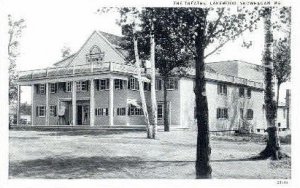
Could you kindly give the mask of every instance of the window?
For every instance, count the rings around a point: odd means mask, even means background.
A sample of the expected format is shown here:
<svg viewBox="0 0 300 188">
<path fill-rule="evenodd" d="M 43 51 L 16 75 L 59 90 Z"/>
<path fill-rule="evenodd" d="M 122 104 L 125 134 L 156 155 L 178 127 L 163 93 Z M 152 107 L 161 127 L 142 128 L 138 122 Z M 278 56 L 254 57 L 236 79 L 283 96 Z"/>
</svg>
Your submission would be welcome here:
<svg viewBox="0 0 300 188">
<path fill-rule="evenodd" d="M 173 90 L 177 89 L 178 85 L 178 81 L 173 78 L 169 78 L 167 81 L 166 89 L 167 88 L 169 90 Z"/>
<path fill-rule="evenodd" d="M 223 95 L 227 95 L 227 85 L 223 84 L 218 84 L 218 94 Z"/>
<path fill-rule="evenodd" d="M 55 83 L 50 83 L 50 93 L 56 93 L 57 91 L 57 84 Z"/>
<path fill-rule="evenodd" d="M 217 119 L 228 119 L 228 109 L 226 108 L 217 108 Z"/>
<path fill-rule="evenodd" d="M 109 89 L 109 79 L 103 79 L 101 80 L 97 80 L 96 83 L 96 87 L 98 91 L 101 90 L 105 90 Z"/>
<path fill-rule="evenodd" d="M 45 106 L 37 106 L 36 109 L 36 116 L 39 117 L 45 117 Z"/>
<path fill-rule="evenodd" d="M 50 116 L 56 117 L 57 115 L 57 106 L 53 105 L 51 105 L 50 108 Z"/>
<path fill-rule="evenodd" d="M 158 104 L 157 107 L 157 117 L 160 121 L 163 117 L 163 104 Z"/>
<path fill-rule="evenodd" d="M 96 108 L 95 111 L 95 115 L 98 116 L 108 116 L 108 108 Z"/>
<path fill-rule="evenodd" d="M 239 87 L 239 97 L 244 97 L 245 95 L 245 90 L 242 86 L 240 89 Z"/>
<path fill-rule="evenodd" d="M 155 82 L 155 86 L 156 90 L 162 90 L 162 80 L 160 79 L 156 79 Z"/>
<path fill-rule="evenodd" d="M 251 98 L 251 88 L 248 88 L 247 91 L 247 97 L 250 98 Z"/>
<path fill-rule="evenodd" d="M 278 127 L 281 127 L 281 123 L 278 123 Z"/>
<path fill-rule="evenodd" d="M 146 82 L 144 82 L 144 90 L 147 91 L 151 91 L 151 84 Z"/>
<path fill-rule="evenodd" d="M 126 108 L 117 108 L 117 116 L 125 116 L 126 114 Z"/>
<path fill-rule="evenodd" d="M 117 79 L 114 80 L 115 89 L 123 89 L 124 88 L 123 85 L 123 80 Z"/>
<path fill-rule="evenodd" d="M 131 104 L 128 111 L 129 115 L 143 115 L 143 111 L 141 107 L 137 107 L 132 105 Z"/>
<path fill-rule="evenodd" d="M 252 109 L 248 109 L 247 112 L 247 118 L 248 120 L 252 120 L 253 118 L 253 110 Z"/>
<path fill-rule="evenodd" d="M 71 92 L 72 90 L 72 82 L 66 82 L 66 92 Z"/>
<path fill-rule="evenodd" d="M 129 89 L 134 90 L 138 90 L 139 88 L 139 86 L 137 78 L 130 78 L 129 80 L 128 87 Z"/>
<path fill-rule="evenodd" d="M 79 81 L 77 82 L 76 83 L 76 87 L 77 91 L 87 91 L 88 89 L 88 81 Z"/>
<path fill-rule="evenodd" d="M 37 87 L 37 93 L 43 95 L 46 93 L 46 85 L 44 84 L 39 84 Z"/>
</svg>

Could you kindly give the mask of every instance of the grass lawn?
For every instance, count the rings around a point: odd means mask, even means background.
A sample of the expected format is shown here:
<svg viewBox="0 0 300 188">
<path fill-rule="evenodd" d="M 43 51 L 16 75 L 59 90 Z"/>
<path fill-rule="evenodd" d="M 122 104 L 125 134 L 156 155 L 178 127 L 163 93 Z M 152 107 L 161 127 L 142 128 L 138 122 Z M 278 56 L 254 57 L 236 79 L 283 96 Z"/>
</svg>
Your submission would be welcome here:
<svg viewBox="0 0 300 188">
<path fill-rule="evenodd" d="M 81 178 L 131 178 L 135 179 L 142 178 L 166 178 L 195 179 L 195 173 L 196 131 L 186 131 L 158 132 L 158 139 L 154 140 L 146 139 L 144 132 L 109 131 L 100 130 L 94 131 L 85 130 L 67 131 L 16 131 L 12 130 L 9 134 L 10 138 L 9 143 L 9 178 L 62 178 L 66 179 Z M 213 135 L 211 141 L 212 152 L 211 156 L 212 174 L 213 178 L 222 179 L 226 178 L 261 179 L 269 179 L 273 178 L 280 179 L 291 178 L 291 164 L 290 159 L 279 161 L 264 160 L 258 161 L 243 160 L 258 153 L 265 148 L 265 143 L 241 140 L 237 141 L 222 139 Z M 290 145 L 282 145 L 283 151 L 290 155 Z"/>
</svg>

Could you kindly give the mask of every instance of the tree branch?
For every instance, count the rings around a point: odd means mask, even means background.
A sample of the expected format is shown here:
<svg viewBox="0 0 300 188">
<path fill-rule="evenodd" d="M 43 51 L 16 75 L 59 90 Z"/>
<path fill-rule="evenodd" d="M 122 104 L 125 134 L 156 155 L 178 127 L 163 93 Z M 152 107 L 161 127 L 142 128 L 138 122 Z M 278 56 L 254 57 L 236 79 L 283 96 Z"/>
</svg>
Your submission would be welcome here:
<svg viewBox="0 0 300 188">
<path fill-rule="evenodd" d="M 232 40 L 243 33 L 243 32 L 247 30 L 257 22 L 260 18 L 259 16 L 257 19 L 253 21 L 253 23 L 243 29 L 239 32 L 234 35 L 232 36 L 234 37 L 229 38 L 228 36 L 228 39 L 213 50 L 206 55 L 205 54 L 204 59 L 205 59 L 209 56 L 216 52 L 217 51 L 221 48 L 231 40 Z"/>
<path fill-rule="evenodd" d="M 216 33 L 214 33 L 222 17 L 224 13 L 225 8 L 222 8 L 222 10 L 220 14 L 219 15 L 218 19 L 216 21 L 215 25 L 214 25 L 212 30 L 210 34 L 206 39 L 205 46 L 207 46 L 209 42 L 210 39 L 216 35 Z"/>
</svg>

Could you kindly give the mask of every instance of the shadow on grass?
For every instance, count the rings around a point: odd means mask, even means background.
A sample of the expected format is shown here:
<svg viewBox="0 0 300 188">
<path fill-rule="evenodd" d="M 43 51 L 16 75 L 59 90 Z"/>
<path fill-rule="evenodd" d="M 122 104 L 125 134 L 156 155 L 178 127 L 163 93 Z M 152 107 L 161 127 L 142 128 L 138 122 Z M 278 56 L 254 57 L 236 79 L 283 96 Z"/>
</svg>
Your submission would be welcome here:
<svg viewBox="0 0 300 188">
<path fill-rule="evenodd" d="M 62 178 L 66 179 L 81 178 L 87 178 L 92 177 L 96 174 L 105 177 L 109 173 L 118 173 L 122 172 L 126 173 L 131 168 L 136 168 L 146 163 L 137 157 L 88 157 L 66 158 L 62 158 L 56 157 L 54 158 L 47 158 L 43 159 L 31 160 L 19 162 L 11 162 L 9 165 L 9 174 L 10 178 L 47 178 L 51 179 Z"/>
</svg>

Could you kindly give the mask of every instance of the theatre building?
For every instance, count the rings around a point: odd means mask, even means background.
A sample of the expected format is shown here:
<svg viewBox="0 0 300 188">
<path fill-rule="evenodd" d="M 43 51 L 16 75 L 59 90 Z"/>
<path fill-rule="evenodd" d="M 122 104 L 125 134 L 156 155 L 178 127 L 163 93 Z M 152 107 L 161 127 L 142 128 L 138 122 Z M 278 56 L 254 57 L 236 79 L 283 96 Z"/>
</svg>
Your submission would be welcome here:
<svg viewBox="0 0 300 188">
<path fill-rule="evenodd" d="M 145 124 L 140 98 L 136 67 L 126 62 L 127 52 L 120 47 L 121 37 L 95 30 L 77 52 L 45 69 L 25 71 L 19 73 L 18 87 L 31 86 L 32 96 L 32 125 L 59 126 L 92 126 L 96 127 L 107 126 L 140 126 Z M 210 130 L 232 130 L 245 126 L 254 131 L 265 128 L 263 84 L 263 71 L 262 66 L 234 60 L 230 61 L 206 63 L 206 82 L 209 111 Z M 195 98 L 193 90 L 194 86 L 194 71 L 191 67 L 188 75 L 183 77 L 172 77 L 167 80 L 167 102 L 169 110 L 169 120 L 171 128 L 188 128 L 195 124 Z M 158 124 L 163 125 L 164 114 L 163 109 L 163 79 L 158 73 L 155 83 L 158 107 Z M 149 70 L 146 66 L 140 68 L 143 80 L 147 104 L 150 107 L 150 89 Z"/>
</svg>

